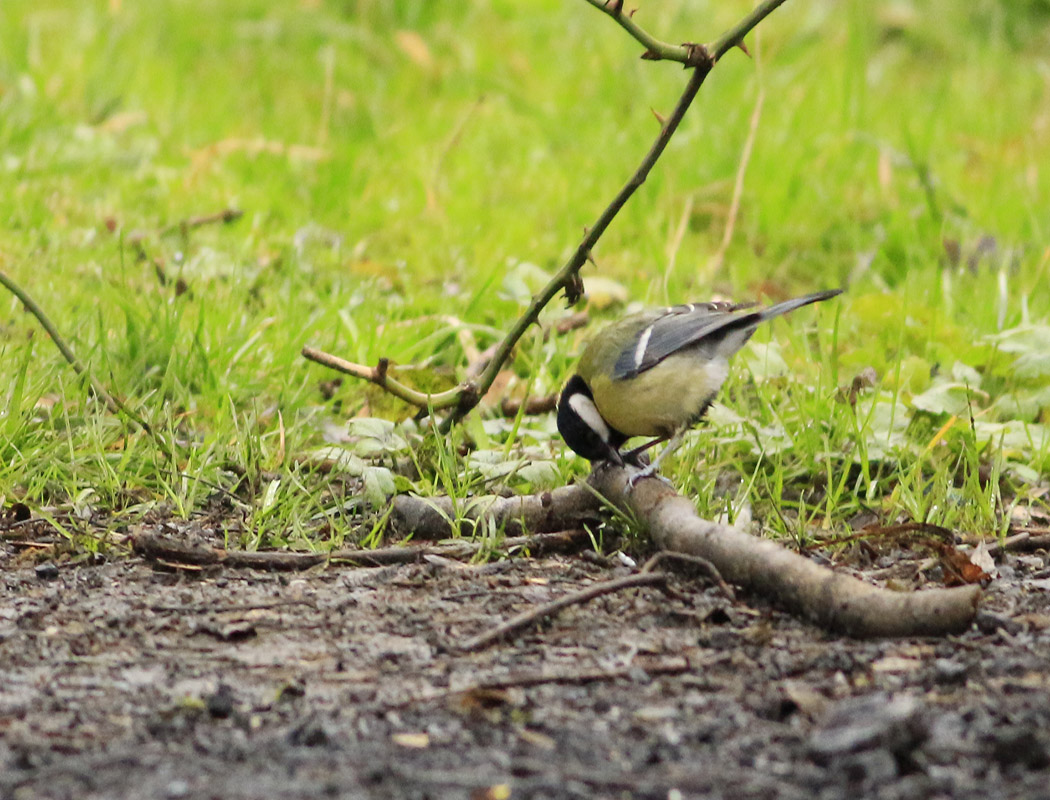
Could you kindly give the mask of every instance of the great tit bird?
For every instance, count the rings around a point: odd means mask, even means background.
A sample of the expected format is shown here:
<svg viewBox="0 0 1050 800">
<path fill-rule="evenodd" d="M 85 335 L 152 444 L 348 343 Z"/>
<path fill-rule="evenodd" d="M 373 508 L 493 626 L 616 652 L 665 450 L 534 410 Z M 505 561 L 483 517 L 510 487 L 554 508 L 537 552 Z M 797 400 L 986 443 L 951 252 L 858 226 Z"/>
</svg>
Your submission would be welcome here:
<svg viewBox="0 0 1050 800">
<path fill-rule="evenodd" d="M 686 431 L 701 419 L 728 375 L 728 359 L 741 349 L 761 323 L 813 302 L 823 301 L 842 293 L 837 289 L 802 296 L 759 310 L 752 304 L 735 305 L 723 302 L 696 303 L 649 311 L 626 317 L 602 330 L 587 346 L 559 399 L 557 425 L 562 436 L 571 449 L 591 462 L 606 461 L 621 465 L 627 462 L 641 467 L 640 453 L 657 443 L 670 440 L 657 459 L 633 479 L 653 474 L 663 459 L 679 445 Z M 629 438 L 637 436 L 656 437 L 652 442 L 624 454 L 619 450 Z"/>
</svg>

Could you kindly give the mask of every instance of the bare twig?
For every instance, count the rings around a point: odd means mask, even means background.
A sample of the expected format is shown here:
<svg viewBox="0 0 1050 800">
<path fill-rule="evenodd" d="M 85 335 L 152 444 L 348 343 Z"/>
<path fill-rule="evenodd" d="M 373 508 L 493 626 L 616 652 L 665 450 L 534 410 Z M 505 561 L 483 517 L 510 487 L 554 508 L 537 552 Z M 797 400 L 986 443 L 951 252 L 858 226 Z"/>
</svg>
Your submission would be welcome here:
<svg viewBox="0 0 1050 800">
<path fill-rule="evenodd" d="M 592 249 L 627 201 L 644 182 L 674 134 L 704 81 L 717 61 L 735 46 L 742 45 L 743 37 L 786 0 L 764 0 L 738 23 L 709 45 L 688 43 L 678 46 L 663 43 L 646 33 L 627 15 L 622 14 L 622 0 L 610 0 L 606 3 L 588 0 L 593 5 L 614 18 L 631 35 L 646 47 L 646 57 L 675 60 L 691 69 L 690 77 L 673 111 L 663 123 L 658 137 L 632 175 L 590 228 L 566 263 L 533 299 L 496 348 L 490 361 L 476 381 L 468 380 L 454 389 L 435 394 L 420 393 L 384 376 L 380 380 L 374 371 L 362 365 L 351 363 L 310 347 L 302 348 L 304 357 L 354 376 L 373 382 L 402 399 L 422 409 L 452 409 L 439 427 L 444 432 L 473 409 L 491 386 L 514 347 L 530 326 L 538 320 L 540 312 L 564 289 L 571 305 L 581 295 L 583 286 L 578 272 L 589 260 Z"/>
<path fill-rule="evenodd" d="M 622 0 L 585 0 L 591 5 L 611 17 L 633 38 L 646 48 L 641 58 L 649 60 L 666 60 L 675 61 L 687 66 L 695 65 L 695 52 L 689 44 L 675 45 L 658 40 L 635 22 L 632 14 L 624 13 Z"/>
<path fill-rule="evenodd" d="M 1005 552 L 1033 551 L 1041 549 L 1050 549 L 1050 528 L 1019 528 L 1011 526 L 1010 531 L 1011 535 L 1000 542 L 994 542 L 988 545 L 988 552 L 994 555 Z"/>
<path fill-rule="evenodd" d="M 227 224 L 242 218 L 244 211 L 234 208 L 227 208 L 217 212 L 192 216 L 165 226 L 156 231 L 156 235 L 164 237 L 175 233 L 179 233 L 184 236 L 191 230 L 211 224 Z M 149 231 L 137 230 L 130 233 L 123 239 L 128 245 L 140 245 L 151 235 Z"/>
<path fill-rule="evenodd" d="M 634 587 L 662 584 L 667 581 L 667 576 L 661 573 L 637 573 L 620 578 L 598 583 L 517 615 L 487 632 L 466 641 L 459 646 L 460 650 L 467 652 L 479 650 L 525 628 L 533 625 L 567 607 L 586 602 L 596 597 Z"/>
<path fill-rule="evenodd" d="M 227 208 L 217 212 L 189 217 L 162 229 L 161 235 L 178 231 L 184 234 L 190 230 L 212 224 L 227 224 L 242 218 L 244 211 L 234 208 Z"/>
<path fill-rule="evenodd" d="M 172 459 L 172 452 L 167 442 L 147 421 L 110 393 L 76 356 L 51 320 L 33 298 L 5 273 L 0 270 L 0 283 L 19 299 L 29 313 L 33 315 L 48 334 L 62 355 L 76 373 L 88 381 L 95 394 L 101 398 L 111 413 L 123 417 L 136 425 L 149 435 L 168 459 Z"/>
<path fill-rule="evenodd" d="M 690 80 L 651 148 L 634 173 L 590 228 L 570 258 L 545 287 L 534 296 L 527 310 L 514 324 L 499 345 L 490 363 L 477 382 L 478 390 L 484 393 L 494 380 L 513 347 L 525 332 L 539 317 L 540 312 L 564 289 L 570 296 L 570 300 L 575 299 L 580 270 L 588 260 L 591 250 L 633 193 L 643 184 L 681 122 L 713 64 L 709 61 L 693 69 Z M 442 424 L 442 430 L 446 430 L 474 407 L 461 403 Z"/>
<path fill-rule="evenodd" d="M 803 551 L 836 546 L 857 541 L 865 541 L 877 538 L 903 536 L 917 533 L 924 534 L 949 542 L 955 540 L 955 533 L 949 529 L 932 523 L 916 522 L 912 522 L 888 526 L 870 526 L 863 528 L 858 533 L 815 541 L 802 547 Z"/>
<path fill-rule="evenodd" d="M 733 590 L 724 580 L 716 567 L 708 560 L 700 556 L 665 550 L 659 552 L 649 559 L 642 567 L 640 571 L 644 573 L 653 571 L 662 561 L 674 560 L 700 567 L 716 585 L 727 599 L 735 601 L 735 594 Z"/>
<path fill-rule="evenodd" d="M 304 346 L 301 352 L 305 358 L 345 374 L 372 382 L 396 397 L 418 408 L 440 410 L 456 405 L 460 400 L 463 386 L 438 393 L 425 393 L 411 388 L 390 376 L 388 371 L 389 363 L 386 359 L 381 359 L 376 368 L 354 363 L 312 347 Z"/>
</svg>

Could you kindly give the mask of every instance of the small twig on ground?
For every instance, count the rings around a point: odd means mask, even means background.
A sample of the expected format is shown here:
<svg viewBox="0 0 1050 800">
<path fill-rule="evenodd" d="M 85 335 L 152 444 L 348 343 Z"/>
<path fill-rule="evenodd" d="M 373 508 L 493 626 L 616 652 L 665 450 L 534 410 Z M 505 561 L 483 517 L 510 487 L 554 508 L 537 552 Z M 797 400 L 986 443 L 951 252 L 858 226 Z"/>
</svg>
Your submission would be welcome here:
<svg viewBox="0 0 1050 800">
<path fill-rule="evenodd" d="M 950 529 L 930 523 L 916 522 L 887 526 L 868 526 L 853 534 L 831 538 L 819 540 L 800 546 L 802 552 L 856 542 L 864 542 L 874 538 L 903 536 L 917 533 L 927 534 L 947 542 L 953 542 L 956 537 L 955 533 Z"/>
<path fill-rule="evenodd" d="M 164 237 L 176 233 L 181 233 L 184 237 L 190 230 L 217 223 L 228 224 L 241 218 L 244 213 L 241 209 L 227 208 L 220 211 L 201 215 L 191 216 L 158 229 L 156 235 Z M 129 233 L 124 239 L 125 243 L 140 246 L 151 234 L 147 231 L 137 230 Z"/>
<path fill-rule="evenodd" d="M 464 652 L 480 650 L 510 635 L 539 622 L 567 607 L 586 602 L 594 598 L 633 587 L 663 584 L 667 579 L 666 574 L 649 572 L 632 574 L 624 577 L 598 583 L 517 615 L 487 632 L 461 643 L 458 649 Z"/>
<path fill-rule="evenodd" d="M 78 375 L 87 380 L 93 391 L 105 404 L 112 414 L 123 417 L 136 425 L 146 433 L 169 460 L 173 458 L 172 450 L 164 438 L 142 417 L 137 414 L 119 399 L 112 395 L 75 355 L 48 316 L 29 294 L 4 272 L 0 270 L 0 283 L 19 299 L 29 313 L 33 315 L 48 334 L 62 355 Z"/>
<path fill-rule="evenodd" d="M 266 551 L 246 552 L 193 544 L 153 532 L 141 532 L 132 538 L 133 551 L 150 560 L 171 565 L 210 566 L 287 571 L 305 570 L 326 563 L 344 563 L 365 567 L 418 562 L 429 556 L 457 559 L 470 558 L 489 546 L 487 542 L 460 541 L 426 547 L 392 547 L 369 550 L 342 549 L 324 553 L 309 553 Z M 507 553 L 519 549 L 527 549 L 534 553 L 576 549 L 590 544 L 589 535 L 580 529 L 504 539 L 497 551 Z"/>
<path fill-rule="evenodd" d="M 1012 535 L 1000 542 L 995 542 L 988 545 L 989 554 L 995 555 L 1004 552 L 1028 552 L 1043 549 L 1050 550 L 1050 528 L 1035 528 L 1023 529 L 1011 527 L 1010 530 Z"/>
<path fill-rule="evenodd" d="M 211 224 L 219 223 L 226 224 L 237 220 L 243 216 L 244 211 L 234 208 L 227 208 L 217 212 L 208 214 L 193 216 L 187 218 L 166 228 L 162 233 L 172 232 L 176 230 L 184 232 Z"/>
<path fill-rule="evenodd" d="M 640 571 L 644 573 L 653 571 L 662 561 L 673 560 L 701 567 L 728 600 L 735 601 L 735 594 L 732 588 L 726 583 L 717 569 L 710 561 L 700 556 L 665 550 L 657 553 L 653 556 L 641 567 Z"/>
</svg>

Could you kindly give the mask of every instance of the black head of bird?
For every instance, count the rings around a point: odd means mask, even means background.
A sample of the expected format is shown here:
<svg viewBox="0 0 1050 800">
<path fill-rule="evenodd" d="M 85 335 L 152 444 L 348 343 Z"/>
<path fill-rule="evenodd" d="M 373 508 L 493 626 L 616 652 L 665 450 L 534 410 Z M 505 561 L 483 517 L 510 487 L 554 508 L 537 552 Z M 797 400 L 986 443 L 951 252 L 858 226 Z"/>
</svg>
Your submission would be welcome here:
<svg viewBox="0 0 1050 800">
<path fill-rule="evenodd" d="M 565 387 L 559 400 L 557 423 L 562 436 L 573 452 L 593 462 L 631 463 L 641 467 L 640 453 L 656 442 L 671 440 L 660 456 L 643 474 L 655 472 L 663 458 L 679 444 L 685 432 L 702 418 L 728 375 L 728 359 L 741 349 L 761 323 L 808 304 L 825 300 L 842 293 L 837 289 L 803 296 L 765 308 L 716 302 L 681 305 L 633 315 L 611 324 L 590 341 L 579 360 L 577 370 Z M 654 442 L 624 454 L 620 448 L 634 436 L 654 437 Z"/>
</svg>

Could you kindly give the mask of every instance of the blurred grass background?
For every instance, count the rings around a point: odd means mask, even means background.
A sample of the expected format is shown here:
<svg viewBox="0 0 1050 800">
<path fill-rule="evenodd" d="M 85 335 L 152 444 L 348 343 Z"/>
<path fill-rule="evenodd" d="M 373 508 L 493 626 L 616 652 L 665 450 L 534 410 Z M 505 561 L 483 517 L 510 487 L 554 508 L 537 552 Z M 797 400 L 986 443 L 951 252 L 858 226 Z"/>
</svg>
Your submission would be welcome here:
<svg viewBox="0 0 1050 800">
<path fill-rule="evenodd" d="M 564 260 L 646 150 L 686 80 L 679 65 L 640 61 L 638 44 L 584 2 L 256 1 L 71 2 L 14 0 L 0 7 L 0 266 L 40 302 L 103 383 L 180 442 L 174 465 L 93 397 L 13 297 L 0 297 L 0 498 L 44 509 L 86 508 L 85 514 L 196 513 L 219 486 L 234 487 L 245 506 L 242 543 L 316 545 L 318 519 L 335 540 L 358 530 L 360 510 L 394 488 L 465 493 L 497 479 L 524 490 L 569 480 L 585 467 L 563 451 L 549 419 L 471 421 L 453 440 L 413 447 L 413 430 L 346 426 L 355 414 L 405 415 L 359 383 L 319 387 L 334 376 L 298 357 L 304 343 L 368 364 L 382 357 L 424 367 L 405 376 L 425 387 L 446 385 L 520 313 L 530 291 Z M 593 316 L 622 314 L 622 302 L 658 304 L 718 296 L 773 299 L 816 288 L 849 285 L 841 304 L 780 323 L 739 360 L 720 411 L 681 454 L 674 476 L 709 514 L 754 502 L 770 529 L 801 536 L 812 523 L 834 528 L 865 512 L 997 532 L 1023 508 L 1046 506 L 1050 409 L 1050 2 L 873 2 L 791 1 L 773 14 L 749 40 L 753 60 L 734 50 L 713 72 L 666 154 L 595 250 Z M 638 0 L 637 21 L 666 41 L 711 40 L 750 9 L 749 2 Z M 556 392 L 587 332 L 525 340 L 501 388 L 509 394 Z M 711 260 L 722 239 L 758 95 L 763 97 L 731 241 L 720 266 Z M 334 446 L 352 455 L 346 485 L 312 467 Z M 237 222 L 182 231 L 180 221 L 228 208 L 245 211 Z M 446 458 L 465 435 L 478 452 L 500 458 Z M 869 367 L 875 372 L 846 403 L 840 390 Z M 416 461 L 408 479 L 397 456 Z"/>
</svg>

